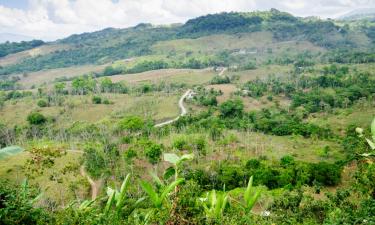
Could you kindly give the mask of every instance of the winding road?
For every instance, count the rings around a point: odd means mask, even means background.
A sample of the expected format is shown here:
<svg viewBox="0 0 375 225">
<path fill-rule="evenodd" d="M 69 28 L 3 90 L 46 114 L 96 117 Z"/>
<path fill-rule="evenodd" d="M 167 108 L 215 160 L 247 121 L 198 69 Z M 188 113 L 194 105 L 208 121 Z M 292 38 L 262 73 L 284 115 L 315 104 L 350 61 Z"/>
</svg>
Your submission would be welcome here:
<svg viewBox="0 0 375 225">
<path fill-rule="evenodd" d="M 166 125 L 170 124 L 176 121 L 181 117 L 187 114 L 187 110 L 183 104 L 185 99 L 192 91 L 192 90 L 188 89 L 180 99 L 178 103 L 179 107 L 181 111 L 180 115 L 175 118 L 171 120 L 166 121 L 155 125 L 155 127 L 162 127 Z"/>
</svg>

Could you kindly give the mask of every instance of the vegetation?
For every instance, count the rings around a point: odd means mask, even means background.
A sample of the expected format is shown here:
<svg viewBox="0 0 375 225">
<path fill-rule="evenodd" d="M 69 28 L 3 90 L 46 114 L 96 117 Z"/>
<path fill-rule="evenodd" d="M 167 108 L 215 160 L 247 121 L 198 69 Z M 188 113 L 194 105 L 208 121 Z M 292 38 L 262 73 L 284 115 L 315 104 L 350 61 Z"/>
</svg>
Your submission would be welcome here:
<svg viewBox="0 0 375 225">
<path fill-rule="evenodd" d="M 347 26 L 333 20 L 321 20 L 314 18 L 299 18 L 273 9 L 267 12 L 213 14 L 193 19 L 182 25 L 158 26 L 143 24 L 127 29 L 112 29 L 75 35 L 56 42 L 71 46 L 66 49 L 24 59 L 0 68 L 1 77 L 0 84 L 0 224 L 374 224 L 375 174 L 374 162 L 375 124 L 374 116 L 375 76 L 372 63 L 373 35 L 369 27 L 372 23 L 360 25 L 351 23 Z M 101 64 L 100 69 L 80 75 L 52 69 L 93 63 Z M 40 72 L 28 73 L 42 69 L 54 79 L 40 79 Z M 227 68 L 219 75 L 215 68 Z M 39 79 L 35 86 L 27 85 Z M 180 101 L 183 93 L 189 94 Z"/>
<path fill-rule="evenodd" d="M 27 50 L 40 46 L 44 44 L 44 42 L 40 40 L 35 40 L 31 41 L 23 41 L 19 43 L 14 42 L 12 43 L 8 42 L 1 44 L 0 45 L 0 57 L 3 57 L 7 55 Z"/>
</svg>

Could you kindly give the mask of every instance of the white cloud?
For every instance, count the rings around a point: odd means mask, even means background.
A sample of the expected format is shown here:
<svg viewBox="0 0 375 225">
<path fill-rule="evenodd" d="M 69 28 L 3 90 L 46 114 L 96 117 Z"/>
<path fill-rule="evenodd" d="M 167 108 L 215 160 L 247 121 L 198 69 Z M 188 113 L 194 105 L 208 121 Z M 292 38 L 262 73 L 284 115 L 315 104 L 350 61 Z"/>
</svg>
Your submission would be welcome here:
<svg viewBox="0 0 375 225">
<path fill-rule="evenodd" d="M 265 10 L 272 8 L 277 8 L 284 11 L 288 11 L 299 16 L 305 16 L 312 15 L 324 17 L 334 17 L 356 8 L 371 7 L 375 7 L 375 0 L 270 0 L 266 1 L 262 0 L 116 0 L 118 1 L 107 0 L 29 0 L 29 6 L 27 10 L 8 8 L 0 5 L 0 33 L 13 33 L 26 35 L 44 39 L 51 40 L 64 37 L 71 34 L 92 31 L 109 27 L 116 27 L 120 28 L 132 26 L 142 22 L 148 22 L 156 24 L 166 24 L 170 23 L 183 22 L 190 18 L 210 13 L 214 13 L 226 11 L 242 11 Z"/>
</svg>

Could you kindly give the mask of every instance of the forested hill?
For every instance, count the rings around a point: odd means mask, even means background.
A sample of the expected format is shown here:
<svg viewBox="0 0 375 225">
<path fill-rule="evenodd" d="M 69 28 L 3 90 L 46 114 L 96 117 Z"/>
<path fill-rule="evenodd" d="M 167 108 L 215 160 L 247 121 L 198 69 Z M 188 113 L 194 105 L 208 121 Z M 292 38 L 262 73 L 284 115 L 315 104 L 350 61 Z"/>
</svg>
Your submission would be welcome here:
<svg viewBox="0 0 375 225">
<path fill-rule="evenodd" d="M 4 57 L 4 56 L 22 51 L 34 48 L 44 44 L 44 42 L 40 40 L 33 40 L 31 41 L 23 41 L 18 43 L 16 42 L 6 42 L 2 44 L 0 44 L 0 57 Z"/>
<path fill-rule="evenodd" d="M 295 40 L 300 41 L 307 41 L 333 52 L 336 51 L 349 50 L 360 53 L 362 57 L 368 58 L 375 40 L 374 30 L 375 26 L 371 23 L 359 26 L 337 23 L 331 20 L 322 20 L 315 18 L 299 18 L 287 13 L 273 9 L 265 12 L 227 13 L 208 15 L 189 20 L 184 25 L 153 26 L 149 24 L 141 24 L 135 27 L 123 29 L 116 29 L 110 28 L 95 32 L 71 36 L 53 43 L 58 44 L 70 45 L 70 48 L 57 50 L 47 54 L 27 58 L 12 65 L 0 67 L 0 75 L 36 71 L 48 68 L 57 68 L 88 64 L 102 64 L 116 60 L 153 54 L 152 46 L 161 41 L 202 37 L 214 34 L 220 34 L 235 35 L 240 33 L 271 32 L 275 42 Z"/>
</svg>

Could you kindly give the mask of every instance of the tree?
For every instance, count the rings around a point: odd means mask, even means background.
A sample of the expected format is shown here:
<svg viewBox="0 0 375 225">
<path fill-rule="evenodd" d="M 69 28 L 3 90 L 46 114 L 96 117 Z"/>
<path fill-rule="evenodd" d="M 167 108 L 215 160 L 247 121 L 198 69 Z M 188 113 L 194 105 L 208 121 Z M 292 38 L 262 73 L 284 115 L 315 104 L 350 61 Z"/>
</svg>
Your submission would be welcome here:
<svg viewBox="0 0 375 225">
<path fill-rule="evenodd" d="M 58 82 L 60 83 L 56 83 L 54 86 L 55 91 L 57 94 L 61 94 L 63 93 L 66 86 L 66 83 L 62 82 Z"/>
<path fill-rule="evenodd" d="M 102 92 L 111 92 L 113 88 L 113 84 L 112 80 L 107 77 L 102 79 L 101 79 L 100 83 L 100 87 Z"/>
<path fill-rule="evenodd" d="M 243 112 L 244 107 L 243 103 L 240 99 L 237 99 L 233 100 L 228 100 L 222 103 L 219 107 L 221 114 L 222 117 L 234 117 L 241 116 Z"/>
</svg>

